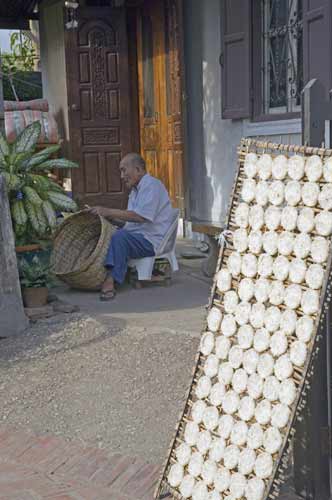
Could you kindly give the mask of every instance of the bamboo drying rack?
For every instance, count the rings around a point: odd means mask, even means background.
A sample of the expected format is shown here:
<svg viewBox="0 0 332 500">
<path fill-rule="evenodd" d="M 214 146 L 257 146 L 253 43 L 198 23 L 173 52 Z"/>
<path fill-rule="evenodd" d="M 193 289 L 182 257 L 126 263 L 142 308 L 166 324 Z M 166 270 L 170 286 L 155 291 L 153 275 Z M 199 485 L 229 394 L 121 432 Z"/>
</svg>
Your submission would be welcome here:
<svg viewBox="0 0 332 500">
<path fill-rule="evenodd" d="M 330 246 L 329 255 L 325 267 L 325 276 L 320 295 L 320 304 L 319 311 L 315 318 L 315 327 L 314 334 L 308 345 L 308 354 L 306 362 L 302 368 L 295 367 L 292 377 L 297 389 L 297 397 L 291 408 L 291 416 L 287 425 L 283 432 L 283 443 L 279 452 L 275 454 L 273 472 L 269 480 L 265 482 L 266 486 L 264 500 L 276 500 L 284 479 L 284 472 L 287 465 L 287 451 L 291 440 L 295 433 L 294 425 L 306 403 L 306 398 L 314 370 L 314 364 L 323 336 L 322 327 L 331 297 L 331 276 L 332 252 Z M 248 139 L 243 139 L 238 149 L 238 168 L 233 187 L 224 228 L 231 231 L 237 228 L 234 218 L 234 211 L 241 198 L 241 189 L 244 178 L 243 164 L 247 154 L 253 152 L 259 155 L 267 153 L 274 157 L 280 154 L 287 156 L 294 153 L 307 157 L 315 154 L 324 159 L 332 156 L 332 149 L 293 145 L 288 145 L 265 142 Z M 167 481 L 168 472 L 174 460 L 174 452 L 176 444 L 183 441 L 185 423 L 189 420 L 190 410 L 195 399 L 194 390 L 206 356 L 201 353 L 199 348 L 195 360 L 191 384 L 188 391 L 184 408 L 180 415 L 175 431 L 175 435 L 170 447 L 167 459 L 162 472 L 161 477 L 155 492 L 154 499 L 159 500 L 166 498 L 173 498 L 177 500 L 183 500 L 182 496 L 177 489 L 170 486 Z M 208 310 L 214 305 L 222 308 L 222 303 L 216 285 L 216 275 L 226 262 L 230 252 L 229 248 L 230 244 L 223 239 L 221 243 L 219 255 L 211 292 Z M 236 289 L 238 285 L 237 280 L 232 280 L 232 286 Z M 299 316 L 303 315 L 299 307 L 296 311 Z M 304 290 L 307 286 L 302 284 Z M 317 206 L 317 211 L 322 210 Z M 206 331 L 206 325 L 202 333 Z M 309 264 L 311 258 L 307 259 Z"/>
</svg>

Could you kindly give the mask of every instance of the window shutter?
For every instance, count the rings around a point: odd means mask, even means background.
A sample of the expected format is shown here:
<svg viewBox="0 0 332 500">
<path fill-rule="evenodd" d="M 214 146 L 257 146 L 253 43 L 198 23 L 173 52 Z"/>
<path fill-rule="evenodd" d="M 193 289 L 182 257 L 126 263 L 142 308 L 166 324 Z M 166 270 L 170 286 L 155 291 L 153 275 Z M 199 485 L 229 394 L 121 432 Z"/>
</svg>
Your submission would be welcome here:
<svg viewBox="0 0 332 500">
<path fill-rule="evenodd" d="M 303 5 L 303 53 L 304 59 L 303 63 L 304 79 L 304 85 L 314 78 L 319 79 L 326 89 L 326 94 L 332 87 L 332 11 L 331 0 L 304 0 Z"/>
<path fill-rule="evenodd" d="M 221 0 L 221 54 L 220 61 L 222 73 L 221 85 L 222 113 L 222 118 L 245 118 L 250 116 L 250 96 L 251 92 L 250 63 L 250 26 L 251 22 L 250 17 L 251 13 L 250 4 L 250 0 Z"/>
</svg>

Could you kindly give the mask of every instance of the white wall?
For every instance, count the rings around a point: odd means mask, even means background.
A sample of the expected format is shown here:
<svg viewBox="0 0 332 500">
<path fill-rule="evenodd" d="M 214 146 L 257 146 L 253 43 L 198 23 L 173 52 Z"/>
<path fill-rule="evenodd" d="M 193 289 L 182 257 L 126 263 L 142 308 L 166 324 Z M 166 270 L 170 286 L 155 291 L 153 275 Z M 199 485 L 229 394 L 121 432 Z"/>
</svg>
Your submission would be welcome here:
<svg viewBox="0 0 332 500">
<path fill-rule="evenodd" d="M 40 31 L 41 53 L 41 65 L 44 97 L 49 101 L 51 111 L 53 112 L 59 127 L 61 136 L 65 140 L 64 147 L 65 151 L 69 139 L 68 118 L 67 84 L 66 80 L 65 53 L 63 13 L 63 2 L 58 0 L 43 1 L 40 7 Z"/>
<path fill-rule="evenodd" d="M 224 223 L 237 165 L 237 148 L 242 137 L 256 137 L 278 143 L 293 144 L 301 144 L 301 124 L 299 119 L 257 123 L 252 123 L 248 120 L 221 120 L 221 71 L 219 63 L 221 48 L 220 36 L 221 22 L 220 0 L 184 0 L 184 32 L 186 83 L 187 127 L 188 132 L 187 149 L 188 162 L 187 183 L 190 189 L 189 196 L 190 215 L 193 221 L 206 222 L 212 224 Z"/>
<path fill-rule="evenodd" d="M 243 128 L 242 121 L 221 120 L 221 74 L 219 62 L 220 50 L 220 0 L 211 0 L 204 2 L 197 0 L 185 0 L 184 4 L 186 85 L 188 118 L 188 176 L 187 180 L 190 186 L 190 214 L 193 220 L 210 222 L 219 224 L 224 221 L 236 169 L 236 148 L 242 136 Z"/>
</svg>

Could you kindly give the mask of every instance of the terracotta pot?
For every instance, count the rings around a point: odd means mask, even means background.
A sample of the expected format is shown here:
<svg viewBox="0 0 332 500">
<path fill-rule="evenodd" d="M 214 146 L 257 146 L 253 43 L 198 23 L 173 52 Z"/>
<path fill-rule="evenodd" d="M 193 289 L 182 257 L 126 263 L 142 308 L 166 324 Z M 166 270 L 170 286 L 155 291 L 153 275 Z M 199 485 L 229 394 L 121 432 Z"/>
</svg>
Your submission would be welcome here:
<svg viewBox="0 0 332 500">
<path fill-rule="evenodd" d="M 26 245 L 16 247 L 16 253 L 18 261 L 19 261 L 23 258 L 30 264 L 35 256 L 36 256 L 45 264 L 49 265 L 50 259 L 51 250 L 51 246 L 47 247 L 43 247 L 38 244 L 32 244 Z"/>
<path fill-rule="evenodd" d="M 16 253 L 22 253 L 26 252 L 39 251 L 41 247 L 40 246 L 39 244 L 31 244 L 29 245 L 17 246 L 15 247 L 16 251 Z"/>
<path fill-rule="evenodd" d="M 40 287 L 38 288 L 22 288 L 22 292 L 23 302 L 25 306 L 26 307 L 30 308 L 37 307 L 41 307 L 47 304 L 48 294 L 48 288 L 46 287 Z"/>
</svg>

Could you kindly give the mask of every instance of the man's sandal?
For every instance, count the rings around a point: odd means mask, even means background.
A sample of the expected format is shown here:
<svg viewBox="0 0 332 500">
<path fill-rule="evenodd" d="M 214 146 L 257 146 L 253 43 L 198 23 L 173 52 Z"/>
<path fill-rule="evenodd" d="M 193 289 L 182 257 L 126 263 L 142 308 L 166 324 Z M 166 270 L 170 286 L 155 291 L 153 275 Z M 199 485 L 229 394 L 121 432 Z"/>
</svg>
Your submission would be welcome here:
<svg viewBox="0 0 332 500">
<path fill-rule="evenodd" d="M 116 295 L 116 292 L 113 288 L 112 290 L 108 290 L 102 291 L 100 293 L 100 300 L 103 301 L 109 301 L 114 299 Z"/>
</svg>

